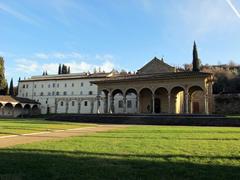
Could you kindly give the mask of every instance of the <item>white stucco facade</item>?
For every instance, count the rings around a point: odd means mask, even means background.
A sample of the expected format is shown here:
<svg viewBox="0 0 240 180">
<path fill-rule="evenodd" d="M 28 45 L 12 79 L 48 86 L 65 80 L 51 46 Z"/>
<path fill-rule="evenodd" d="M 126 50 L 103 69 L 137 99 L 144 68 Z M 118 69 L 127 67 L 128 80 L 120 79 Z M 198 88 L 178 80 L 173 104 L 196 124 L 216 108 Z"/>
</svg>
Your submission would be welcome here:
<svg viewBox="0 0 240 180">
<path fill-rule="evenodd" d="M 97 85 L 91 83 L 91 81 L 96 81 L 101 80 L 112 74 L 108 73 L 98 73 L 92 74 L 82 73 L 80 74 L 51 75 L 43 76 L 34 76 L 28 79 L 20 81 L 18 87 L 18 97 L 26 98 L 34 100 L 40 103 L 41 114 L 54 113 L 62 114 L 65 113 L 73 114 L 84 113 L 103 113 L 104 111 L 104 95 L 100 93 L 100 105 L 98 109 L 97 97 L 98 91 Z M 122 100 L 122 96 L 118 95 L 115 98 L 115 112 L 119 113 L 123 112 Z M 136 97 L 135 98 L 133 94 L 132 97 L 129 97 L 128 104 L 127 112 L 132 113 L 136 112 L 136 106 L 134 106 Z"/>
</svg>

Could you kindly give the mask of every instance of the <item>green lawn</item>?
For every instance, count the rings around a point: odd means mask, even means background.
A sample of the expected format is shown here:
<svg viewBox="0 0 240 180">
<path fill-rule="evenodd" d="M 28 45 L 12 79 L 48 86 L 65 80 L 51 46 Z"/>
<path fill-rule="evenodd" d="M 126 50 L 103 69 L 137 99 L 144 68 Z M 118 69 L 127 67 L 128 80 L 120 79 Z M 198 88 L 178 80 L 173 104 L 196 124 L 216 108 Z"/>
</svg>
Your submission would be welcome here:
<svg viewBox="0 0 240 180">
<path fill-rule="evenodd" d="M 89 126 L 89 125 L 77 123 L 59 122 L 52 121 L 48 121 L 41 119 L 0 119 L 0 136 L 13 135 L 19 134 L 32 133 L 46 131 L 60 130 L 67 129 L 82 127 Z M 90 125 L 93 126 L 95 125 Z"/>
<path fill-rule="evenodd" d="M 133 179 L 152 179 L 161 180 L 180 179 L 184 180 L 189 179 L 207 179 L 211 180 L 222 179 L 240 179 L 240 128 L 197 127 L 180 127 L 158 126 L 133 126 L 128 128 L 114 131 L 97 133 L 85 136 L 68 138 L 58 141 L 49 141 L 25 145 L 21 145 L 8 149 L 0 149 L 0 177 L 19 179 L 40 179 L 38 180 L 47 179 L 85 179 Z"/>
</svg>

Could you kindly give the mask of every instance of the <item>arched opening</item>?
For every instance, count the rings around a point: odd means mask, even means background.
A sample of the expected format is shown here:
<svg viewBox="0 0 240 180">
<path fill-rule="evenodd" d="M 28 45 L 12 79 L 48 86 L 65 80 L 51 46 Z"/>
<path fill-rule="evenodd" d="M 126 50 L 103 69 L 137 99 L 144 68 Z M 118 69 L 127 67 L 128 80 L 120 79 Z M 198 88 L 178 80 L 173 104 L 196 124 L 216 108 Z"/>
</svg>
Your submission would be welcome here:
<svg viewBox="0 0 240 180">
<path fill-rule="evenodd" d="M 12 116 L 17 117 L 21 117 L 23 112 L 23 108 L 21 104 L 16 104 L 14 108 L 14 115 Z"/>
<path fill-rule="evenodd" d="M 189 88 L 189 95 L 190 113 L 195 114 L 204 114 L 205 112 L 205 103 L 204 90 L 199 86 L 193 86 Z"/>
<path fill-rule="evenodd" d="M 39 115 L 41 112 L 40 107 L 39 109 L 38 105 L 34 105 L 32 108 L 32 115 Z"/>
<path fill-rule="evenodd" d="M 157 113 L 167 113 L 168 111 L 168 90 L 165 88 L 161 87 L 157 89 L 156 88 L 155 95 L 155 100 L 154 98 L 155 107 L 154 112 Z"/>
<path fill-rule="evenodd" d="M 63 100 L 61 100 L 57 102 L 57 113 L 66 113 L 66 102 Z"/>
<path fill-rule="evenodd" d="M 138 109 L 137 110 L 138 105 L 137 98 L 137 91 L 135 89 L 131 88 L 127 90 L 125 94 L 126 100 L 126 112 L 129 113 L 137 113 Z"/>
<path fill-rule="evenodd" d="M 143 113 L 152 113 L 152 91 L 150 89 L 146 88 L 145 88 L 141 90 L 139 94 L 140 102 L 140 112 Z"/>
<path fill-rule="evenodd" d="M 124 111 L 124 107 L 123 94 L 122 90 L 118 89 L 115 89 L 112 93 L 112 99 L 113 101 L 112 106 L 111 108 L 113 113 L 123 113 Z"/>
<path fill-rule="evenodd" d="M 86 114 L 91 113 L 91 102 L 88 100 L 85 100 L 81 101 L 81 108 L 80 113 Z"/>
<path fill-rule="evenodd" d="M 28 116 L 32 115 L 31 114 L 31 106 L 28 104 L 26 104 L 23 109 L 23 115 Z"/>
<path fill-rule="evenodd" d="M 72 100 L 70 101 L 69 102 L 69 106 L 68 113 L 73 114 L 79 113 L 78 112 L 78 101 L 76 100 Z"/>
<path fill-rule="evenodd" d="M 185 109 L 184 100 L 184 88 L 179 86 L 172 88 L 171 93 L 171 112 L 173 113 L 180 114 L 184 113 L 184 107 Z"/>
<path fill-rule="evenodd" d="M 13 105 L 10 103 L 6 103 L 3 109 L 3 115 L 6 116 L 13 116 Z"/>
</svg>

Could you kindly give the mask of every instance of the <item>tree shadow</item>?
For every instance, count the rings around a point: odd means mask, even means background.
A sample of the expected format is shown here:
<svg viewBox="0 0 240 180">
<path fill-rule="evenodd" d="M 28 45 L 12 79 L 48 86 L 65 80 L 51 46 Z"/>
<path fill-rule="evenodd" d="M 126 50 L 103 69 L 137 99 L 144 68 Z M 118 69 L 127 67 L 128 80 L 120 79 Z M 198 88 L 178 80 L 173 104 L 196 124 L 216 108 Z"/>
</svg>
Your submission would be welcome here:
<svg viewBox="0 0 240 180">
<path fill-rule="evenodd" d="M 240 175 L 240 166 L 217 165 L 210 162 L 215 159 L 240 160 L 239 156 L 234 157 L 220 156 L 209 157 L 209 156 L 166 155 L 160 155 L 152 154 L 148 155 L 142 154 L 126 154 L 104 153 L 77 151 L 38 150 L 22 149 L 2 149 L 0 152 L 0 178 L 10 175 L 19 180 L 22 179 L 26 180 L 39 179 L 87 179 L 137 179 L 178 179 L 182 180 L 191 179 L 239 179 Z M 189 158 L 209 158 L 210 164 L 196 164 L 186 160 Z"/>
</svg>

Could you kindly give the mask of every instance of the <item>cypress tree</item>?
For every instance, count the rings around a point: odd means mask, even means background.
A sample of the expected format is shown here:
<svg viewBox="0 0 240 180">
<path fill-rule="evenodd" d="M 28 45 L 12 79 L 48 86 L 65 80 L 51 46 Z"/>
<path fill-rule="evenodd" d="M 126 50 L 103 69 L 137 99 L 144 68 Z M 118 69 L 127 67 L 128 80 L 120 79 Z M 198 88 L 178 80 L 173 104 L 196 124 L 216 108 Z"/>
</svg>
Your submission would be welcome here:
<svg viewBox="0 0 240 180">
<path fill-rule="evenodd" d="M 67 74 L 70 74 L 70 67 L 69 65 L 67 72 Z"/>
<path fill-rule="evenodd" d="M 5 78 L 5 74 L 4 61 L 3 57 L 0 57 L 0 94 L 2 95 L 6 95 L 7 91 L 6 93 L 7 82 Z"/>
<path fill-rule="evenodd" d="M 62 74 L 67 74 L 67 66 L 63 64 L 62 67 Z"/>
<path fill-rule="evenodd" d="M 58 73 L 58 74 L 62 74 L 62 68 L 61 64 L 59 64 Z"/>
<path fill-rule="evenodd" d="M 200 70 L 200 61 L 198 57 L 197 47 L 195 42 L 194 40 L 193 51 L 193 59 L 192 63 L 193 67 L 192 71 L 197 72 L 201 71 Z"/>
<path fill-rule="evenodd" d="M 13 78 L 11 78 L 9 89 L 9 94 L 10 96 L 14 96 L 14 91 L 13 82 Z"/>
</svg>

